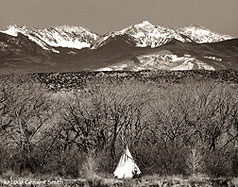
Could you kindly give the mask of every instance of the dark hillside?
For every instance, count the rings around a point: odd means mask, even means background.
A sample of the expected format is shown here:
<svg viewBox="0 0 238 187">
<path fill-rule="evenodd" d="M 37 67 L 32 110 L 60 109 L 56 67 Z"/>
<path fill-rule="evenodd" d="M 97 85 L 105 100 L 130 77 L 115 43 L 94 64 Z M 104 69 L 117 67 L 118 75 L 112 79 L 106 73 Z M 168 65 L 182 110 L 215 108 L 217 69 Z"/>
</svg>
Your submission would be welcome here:
<svg viewBox="0 0 238 187">
<path fill-rule="evenodd" d="M 107 81 L 113 83 L 120 83 L 133 80 L 143 82 L 151 82 L 156 84 L 171 83 L 178 83 L 182 84 L 191 81 L 195 81 L 199 82 L 200 81 L 205 82 L 211 80 L 213 80 L 219 83 L 232 84 L 238 84 L 238 70 L 224 70 L 216 71 L 196 70 L 191 71 L 152 71 L 130 72 L 120 72 L 122 71 L 114 72 L 79 72 L 57 73 L 48 73 L 34 74 L 33 76 L 36 81 L 38 81 L 51 90 L 57 91 L 63 89 L 76 89 L 85 87 L 88 83 L 99 82 Z"/>
</svg>

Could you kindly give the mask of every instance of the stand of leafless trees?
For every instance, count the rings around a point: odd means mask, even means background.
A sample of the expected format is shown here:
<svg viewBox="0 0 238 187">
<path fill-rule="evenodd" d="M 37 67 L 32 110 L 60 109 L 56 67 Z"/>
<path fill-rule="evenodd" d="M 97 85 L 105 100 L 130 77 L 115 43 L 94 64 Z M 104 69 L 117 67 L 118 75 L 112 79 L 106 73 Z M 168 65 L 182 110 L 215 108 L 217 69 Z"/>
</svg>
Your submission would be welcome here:
<svg viewBox="0 0 238 187">
<path fill-rule="evenodd" d="M 238 162 L 238 95 L 237 88 L 233 85 L 217 83 L 213 81 L 189 81 L 184 84 L 174 84 L 165 83 L 161 85 L 150 82 L 142 82 L 129 80 L 119 84 L 106 82 L 96 83 L 91 82 L 86 89 L 53 93 L 43 87 L 26 76 L 14 75 L 0 79 L 0 174 L 10 170 L 19 174 L 26 172 L 43 174 L 48 173 L 65 176 L 65 175 L 80 176 L 86 158 L 91 153 L 98 161 L 98 172 L 112 173 L 121 154 L 124 144 L 128 144 L 138 165 L 144 174 L 153 174 L 170 175 L 177 174 L 188 175 L 199 171 L 210 176 L 238 176 L 237 166 Z M 198 156 L 191 150 L 199 150 Z"/>
</svg>

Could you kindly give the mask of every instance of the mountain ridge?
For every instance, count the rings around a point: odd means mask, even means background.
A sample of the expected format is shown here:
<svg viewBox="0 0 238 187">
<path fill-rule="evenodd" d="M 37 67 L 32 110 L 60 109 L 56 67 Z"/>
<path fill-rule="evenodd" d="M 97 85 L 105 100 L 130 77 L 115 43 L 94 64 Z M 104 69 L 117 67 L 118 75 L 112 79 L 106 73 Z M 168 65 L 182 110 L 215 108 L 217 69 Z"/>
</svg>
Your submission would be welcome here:
<svg viewBox="0 0 238 187">
<path fill-rule="evenodd" d="M 101 36 L 102 35 L 97 34 L 89 29 L 79 26 L 60 25 L 58 26 L 47 28 L 39 28 L 28 26 L 23 26 L 11 25 L 6 28 L 6 30 L 0 30 L 0 32 L 16 37 L 19 32 L 27 36 L 43 48 L 48 50 L 47 45 L 54 47 L 63 47 L 79 49 L 86 48 L 96 49 L 102 45 L 107 39 L 116 35 L 122 35 L 127 34 L 133 38 L 137 47 L 145 47 L 149 46 L 153 48 L 163 45 L 170 41 L 172 39 L 176 39 L 183 42 L 208 43 L 212 43 L 232 39 L 236 38 L 231 36 L 217 33 L 210 30 L 202 26 L 192 25 L 179 28 L 175 29 L 167 27 L 163 27 L 158 25 L 153 24 L 148 21 L 143 21 L 140 23 L 128 26 L 118 31 L 111 31 Z M 54 52 L 59 52 L 57 51 L 51 50 Z"/>
<path fill-rule="evenodd" d="M 47 72 L 52 71 L 56 72 L 69 71 L 80 71 L 84 70 L 91 71 L 129 71 L 152 70 L 182 70 L 203 69 L 212 70 L 233 68 L 238 69 L 238 39 L 227 35 L 222 35 L 200 26 L 187 26 L 182 28 L 176 29 L 155 25 L 147 21 L 143 22 L 123 28 L 122 30 L 109 32 L 101 36 L 85 28 L 78 26 L 70 26 L 66 25 L 39 29 L 32 27 L 11 25 L 6 31 L 0 31 L 0 70 L 5 69 L 22 69 L 26 71 L 37 72 Z"/>
<path fill-rule="evenodd" d="M 18 33 L 22 33 L 24 35 L 29 37 L 29 39 L 33 41 L 39 45 L 43 48 L 50 51 L 49 47 L 63 47 L 80 49 L 88 47 L 92 46 L 91 45 L 93 40 L 95 40 L 100 36 L 95 33 L 91 32 L 85 28 L 78 26 L 73 26 L 63 25 L 54 27 L 46 28 L 38 28 L 26 26 L 22 26 L 10 25 L 7 30 L 3 31 L 0 30 L 0 32 L 16 37 Z M 53 50 L 51 51 L 55 52 L 59 51 Z"/>
</svg>

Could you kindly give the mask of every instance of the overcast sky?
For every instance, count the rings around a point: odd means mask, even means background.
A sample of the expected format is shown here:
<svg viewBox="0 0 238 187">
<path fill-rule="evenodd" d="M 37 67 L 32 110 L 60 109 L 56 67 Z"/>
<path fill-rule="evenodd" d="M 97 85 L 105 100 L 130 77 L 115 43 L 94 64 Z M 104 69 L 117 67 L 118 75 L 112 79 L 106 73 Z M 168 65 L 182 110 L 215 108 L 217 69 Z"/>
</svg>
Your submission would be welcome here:
<svg viewBox="0 0 238 187">
<path fill-rule="evenodd" d="M 214 31 L 238 37 L 238 0 L 0 0 L 0 28 L 4 28 L 8 25 L 12 24 L 23 25 L 28 25 L 38 27 L 47 27 L 65 24 L 72 25 L 83 26 L 100 34 L 103 34 L 112 30 L 118 30 L 132 24 L 138 23 L 142 21 L 147 20 L 157 25 L 173 27 L 179 27 L 193 24 L 202 25 Z"/>
</svg>

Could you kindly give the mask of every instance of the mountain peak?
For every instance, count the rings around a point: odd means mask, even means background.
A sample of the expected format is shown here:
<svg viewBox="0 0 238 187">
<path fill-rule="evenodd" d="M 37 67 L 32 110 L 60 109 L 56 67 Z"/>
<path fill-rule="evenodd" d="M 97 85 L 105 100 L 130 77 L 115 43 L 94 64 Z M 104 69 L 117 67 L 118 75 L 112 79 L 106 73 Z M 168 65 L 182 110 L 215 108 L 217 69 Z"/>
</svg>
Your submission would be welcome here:
<svg viewBox="0 0 238 187">
<path fill-rule="evenodd" d="M 93 49 L 95 49 L 103 45 L 109 41 L 110 41 L 109 38 L 114 38 L 112 37 L 126 35 L 130 38 L 130 40 L 134 42 L 136 47 L 149 47 L 153 48 L 158 47 L 165 44 L 169 42 L 173 39 L 175 39 L 179 41 L 184 42 L 187 40 L 184 38 L 178 33 L 174 30 L 169 28 L 163 27 L 156 25 L 153 24 L 148 21 L 142 21 L 141 23 L 133 25 L 131 25 L 119 31 L 111 32 L 110 32 L 102 37 L 94 44 Z"/>
<path fill-rule="evenodd" d="M 65 25 L 48 28 L 37 28 L 25 26 L 10 25 L 5 29 L 7 30 L 0 31 L 1 32 L 12 36 L 17 37 L 19 33 L 23 34 L 46 50 L 52 50 L 56 52 L 52 47 L 63 47 L 80 49 L 85 48 L 90 48 L 91 45 L 93 41 L 97 40 L 100 37 L 95 33 L 91 32 L 87 29 L 79 26 L 73 26 Z"/>
<path fill-rule="evenodd" d="M 146 20 L 144 21 L 143 21 L 140 23 L 135 25 L 140 26 L 146 26 L 151 25 L 149 26 L 154 26 L 152 23 Z"/>
<path fill-rule="evenodd" d="M 84 27 L 71 25 L 58 25 L 60 26 L 56 26 L 52 28 L 55 29 L 59 31 L 67 32 L 72 33 L 81 34 L 83 32 L 88 32 L 93 33 L 97 35 L 97 34 Z"/>
<path fill-rule="evenodd" d="M 15 24 L 14 24 L 7 26 L 5 29 L 1 30 L 0 31 L 0 32 L 16 37 L 17 37 L 19 32 L 21 32 L 23 30 L 27 30 L 32 29 L 34 28 L 29 26 L 23 25 L 24 26 L 19 26 Z"/>
<path fill-rule="evenodd" d="M 153 30 L 157 27 L 160 27 L 158 26 L 157 26 L 148 21 L 144 21 L 138 24 L 133 25 L 130 27 L 128 27 L 129 29 L 133 28 L 145 30 L 149 32 Z"/>
<path fill-rule="evenodd" d="M 194 41 L 194 42 L 199 43 L 212 43 L 226 40 L 233 39 L 233 37 L 228 35 L 225 35 L 214 32 L 209 29 L 204 27 L 205 26 L 195 25 L 189 25 L 191 26 L 187 26 L 177 29 L 177 30 L 179 33 L 188 37 Z"/>
<path fill-rule="evenodd" d="M 0 32 L 10 35 L 16 37 L 18 36 L 18 32 L 17 27 L 16 25 L 9 25 L 9 26 L 4 29 L 5 30 L 0 30 Z"/>
<path fill-rule="evenodd" d="M 152 24 L 147 20 L 143 21 L 140 23 L 145 24 Z"/>
</svg>

